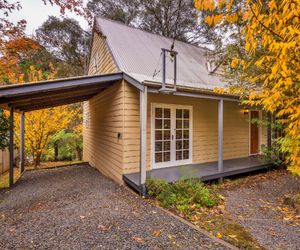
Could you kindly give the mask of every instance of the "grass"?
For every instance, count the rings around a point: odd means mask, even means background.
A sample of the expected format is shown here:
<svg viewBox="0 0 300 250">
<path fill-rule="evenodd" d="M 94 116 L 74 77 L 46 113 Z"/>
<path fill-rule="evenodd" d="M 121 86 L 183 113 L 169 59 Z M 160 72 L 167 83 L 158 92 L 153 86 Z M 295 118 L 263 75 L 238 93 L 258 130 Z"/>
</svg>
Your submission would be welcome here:
<svg viewBox="0 0 300 250">
<path fill-rule="evenodd" d="M 9 188 L 9 171 L 6 171 L 6 172 L 0 175 L 0 189 Z M 16 183 L 16 182 L 20 177 L 20 172 L 19 168 L 14 168 L 14 183 Z"/>
</svg>

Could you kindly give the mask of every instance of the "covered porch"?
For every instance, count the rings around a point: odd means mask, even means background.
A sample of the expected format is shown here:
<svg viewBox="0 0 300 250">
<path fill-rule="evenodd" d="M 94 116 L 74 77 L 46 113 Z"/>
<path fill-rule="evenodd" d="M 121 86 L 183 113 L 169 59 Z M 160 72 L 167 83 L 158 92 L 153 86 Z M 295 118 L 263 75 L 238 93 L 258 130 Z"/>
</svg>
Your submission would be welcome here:
<svg viewBox="0 0 300 250">
<path fill-rule="evenodd" d="M 164 180 L 170 183 L 183 179 L 199 178 L 203 181 L 207 181 L 214 180 L 221 178 L 228 177 L 240 174 L 253 172 L 260 170 L 268 169 L 272 167 L 272 163 L 265 160 L 263 156 L 259 155 L 258 155 L 235 159 L 223 160 L 223 171 L 219 171 L 218 166 L 218 162 L 212 162 L 197 164 L 190 164 L 181 166 L 177 166 L 155 169 L 147 171 L 147 177 Z M 137 173 L 124 174 L 123 179 L 125 183 L 137 191 L 140 191 L 140 172 L 135 172 Z"/>
</svg>

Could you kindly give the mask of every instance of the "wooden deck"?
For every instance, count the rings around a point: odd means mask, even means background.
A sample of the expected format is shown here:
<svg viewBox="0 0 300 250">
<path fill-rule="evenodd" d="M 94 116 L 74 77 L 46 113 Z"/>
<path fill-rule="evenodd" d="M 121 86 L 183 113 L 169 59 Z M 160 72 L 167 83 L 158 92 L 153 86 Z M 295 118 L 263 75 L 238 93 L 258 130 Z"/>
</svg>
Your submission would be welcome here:
<svg viewBox="0 0 300 250">
<path fill-rule="evenodd" d="M 223 177 L 227 177 L 269 168 L 272 167 L 272 163 L 265 161 L 262 156 L 249 156 L 249 157 L 234 159 L 224 160 L 224 172 L 218 172 L 218 163 L 216 162 L 178 166 L 164 168 L 147 171 L 147 177 L 151 176 L 151 177 L 165 180 L 170 183 L 174 182 L 180 179 L 199 178 L 204 181 L 214 180 Z M 137 191 L 141 191 L 140 190 L 139 182 L 140 176 L 139 172 L 122 175 L 124 182 Z"/>
</svg>

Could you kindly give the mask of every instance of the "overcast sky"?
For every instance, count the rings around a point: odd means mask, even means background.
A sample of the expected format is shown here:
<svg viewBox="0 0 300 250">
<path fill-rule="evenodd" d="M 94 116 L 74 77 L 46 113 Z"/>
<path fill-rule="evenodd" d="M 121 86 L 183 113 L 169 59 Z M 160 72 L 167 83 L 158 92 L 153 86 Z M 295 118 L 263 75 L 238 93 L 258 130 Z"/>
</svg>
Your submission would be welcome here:
<svg viewBox="0 0 300 250">
<path fill-rule="evenodd" d="M 19 11 L 15 11 L 9 16 L 10 20 L 14 21 L 15 22 L 21 19 L 25 19 L 27 22 L 27 26 L 26 33 L 29 35 L 33 34 L 36 29 L 45 21 L 47 20 L 48 16 L 52 16 L 51 15 L 59 17 L 60 16 L 60 12 L 58 7 L 56 6 L 52 6 L 49 4 L 45 5 L 42 0 L 19 0 L 23 8 Z M 80 17 L 73 13 L 67 12 L 66 12 L 65 16 L 68 17 L 76 19 L 84 29 L 88 29 L 88 25 L 84 18 Z M 84 1 L 87 2 L 87 0 Z"/>
</svg>

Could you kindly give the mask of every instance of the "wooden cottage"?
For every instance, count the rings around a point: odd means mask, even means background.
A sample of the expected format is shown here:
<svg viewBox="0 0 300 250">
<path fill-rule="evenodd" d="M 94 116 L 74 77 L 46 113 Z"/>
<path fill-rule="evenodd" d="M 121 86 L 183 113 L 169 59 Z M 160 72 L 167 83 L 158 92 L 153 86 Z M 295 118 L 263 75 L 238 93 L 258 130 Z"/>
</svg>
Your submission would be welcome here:
<svg viewBox="0 0 300 250">
<path fill-rule="evenodd" d="M 238 96 L 217 93 L 213 89 L 227 86 L 219 69 L 215 67 L 205 49 L 144 31 L 102 18 L 96 18 L 94 25 L 88 75 L 79 77 L 0 87 L 0 107 L 10 110 L 10 159 L 13 159 L 14 131 L 14 112 L 21 112 L 21 153 L 20 158 L 22 169 L 24 169 L 24 118 L 27 112 L 35 110 L 84 101 L 83 142 L 83 159 L 107 176 L 120 183 L 125 182 L 141 192 L 145 192 L 145 183 L 147 175 L 173 182 L 181 178 L 191 178 L 198 177 L 205 181 L 261 169 L 271 166 L 260 156 L 262 143 L 270 146 L 271 135 L 270 129 L 250 122 L 251 118 L 263 118 L 267 116 L 259 111 L 243 110 L 240 105 Z M 13 161 L 10 161 L 10 186 L 13 186 Z M 174 41 L 174 49 L 170 49 Z"/>
<path fill-rule="evenodd" d="M 89 67 L 89 75 L 98 75 L 122 72 L 127 76 L 109 88 L 84 103 L 84 159 L 103 173 L 119 183 L 125 182 L 137 189 L 143 185 L 147 176 L 152 176 L 170 181 L 174 181 L 183 177 L 200 177 L 205 180 L 212 179 L 258 169 L 269 165 L 258 156 L 260 152 L 260 145 L 267 143 L 267 129 L 250 123 L 250 118 L 262 118 L 262 112 L 256 111 L 246 111 L 241 108 L 237 96 L 225 95 L 220 95 L 212 90 L 226 86 L 218 69 L 213 69 L 213 64 L 208 61 L 207 50 L 175 40 L 174 51 L 168 50 L 173 43 L 172 39 L 154 34 L 113 21 L 102 18 L 96 18 L 95 22 Z M 162 82 L 166 83 L 163 90 Z"/>
</svg>

